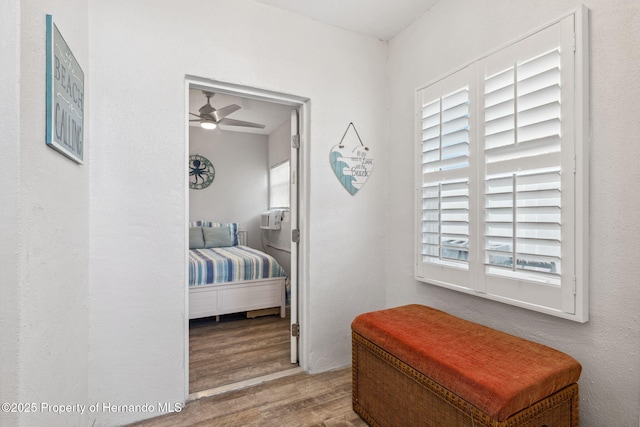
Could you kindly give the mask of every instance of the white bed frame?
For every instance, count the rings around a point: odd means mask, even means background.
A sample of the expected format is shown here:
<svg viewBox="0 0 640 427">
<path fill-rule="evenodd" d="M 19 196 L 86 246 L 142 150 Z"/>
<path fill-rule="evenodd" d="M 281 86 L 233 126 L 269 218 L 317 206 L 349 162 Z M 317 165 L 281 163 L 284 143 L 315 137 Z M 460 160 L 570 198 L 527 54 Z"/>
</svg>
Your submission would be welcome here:
<svg viewBox="0 0 640 427">
<path fill-rule="evenodd" d="M 283 277 L 274 278 L 251 281 L 247 281 L 191 287 L 189 291 L 189 319 L 193 319 L 212 316 L 271 308 L 280 306 L 280 316 L 285 317 L 286 302 L 285 297 L 285 281 Z"/>
<path fill-rule="evenodd" d="M 189 319 L 193 319 L 249 311 L 280 307 L 280 316 L 284 318 L 286 313 L 285 277 L 277 277 L 264 279 L 197 286 L 189 287 Z M 246 231 L 238 231 L 239 245 L 246 245 L 247 238 Z"/>
</svg>

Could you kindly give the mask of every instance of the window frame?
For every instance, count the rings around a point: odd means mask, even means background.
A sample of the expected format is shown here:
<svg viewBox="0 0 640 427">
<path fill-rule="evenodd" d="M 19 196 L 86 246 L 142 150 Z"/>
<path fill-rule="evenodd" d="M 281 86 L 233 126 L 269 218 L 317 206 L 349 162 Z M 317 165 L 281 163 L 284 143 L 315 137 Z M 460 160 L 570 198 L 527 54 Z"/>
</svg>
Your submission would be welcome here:
<svg viewBox="0 0 640 427">
<path fill-rule="evenodd" d="M 588 321 L 588 296 L 589 188 L 589 102 L 588 10 L 582 6 L 576 10 L 557 19 L 428 84 L 417 89 L 415 93 L 416 117 L 415 142 L 416 187 L 415 226 L 415 279 L 427 283 L 580 322 Z M 573 249 L 570 275 L 563 276 L 561 288 L 563 304 L 549 304 L 550 295 L 545 296 L 538 290 L 527 290 L 528 281 L 517 279 L 499 280 L 502 290 L 487 289 L 487 280 L 493 280 L 480 258 L 484 259 L 485 221 L 485 188 L 484 129 L 484 106 L 485 63 L 534 37 L 545 30 L 573 17 L 573 67 L 571 74 L 573 89 L 572 98 L 568 101 L 574 106 L 572 116 L 562 116 L 562 123 L 573 129 L 573 159 L 567 159 L 563 149 L 561 165 L 566 176 L 568 163 L 572 161 L 575 180 L 570 189 L 572 201 L 570 245 Z M 459 79 L 460 73 L 469 73 L 470 102 L 469 116 L 476 116 L 470 122 L 470 138 L 475 139 L 475 147 L 469 151 L 469 212 L 470 220 L 469 243 L 469 268 L 465 271 L 444 265 L 429 265 L 428 274 L 423 274 L 422 259 L 422 210 L 423 206 L 422 109 L 428 99 L 422 99 L 423 93 L 430 88 L 447 83 L 447 79 Z M 567 256 L 565 239 L 563 234 L 562 260 Z M 512 296 L 526 294 L 525 301 Z M 572 301 L 573 307 L 567 308 L 566 301 Z M 564 205 L 563 216 L 568 208 Z"/>
</svg>

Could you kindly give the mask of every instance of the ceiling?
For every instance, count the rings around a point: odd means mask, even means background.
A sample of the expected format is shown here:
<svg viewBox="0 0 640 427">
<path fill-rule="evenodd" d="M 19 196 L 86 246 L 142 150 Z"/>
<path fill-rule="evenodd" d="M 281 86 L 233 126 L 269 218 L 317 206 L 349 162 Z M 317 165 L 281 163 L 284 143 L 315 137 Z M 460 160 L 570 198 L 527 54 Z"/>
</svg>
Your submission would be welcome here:
<svg viewBox="0 0 640 427">
<path fill-rule="evenodd" d="M 439 0 L 275 0 L 254 0 L 257 2 L 294 13 L 325 24 L 385 41 L 389 40 L 402 31 L 436 4 Z M 241 105 L 241 109 L 231 114 L 228 118 L 264 124 L 266 129 L 227 126 L 220 126 L 221 130 L 269 135 L 290 118 L 291 107 L 252 99 L 236 97 L 228 94 L 217 93 L 211 100 L 212 107 L 218 109 L 231 104 Z M 189 112 L 196 113 L 206 102 L 206 98 L 200 89 L 192 88 L 190 92 Z M 191 122 L 190 126 L 199 126 L 197 122 Z"/>
<path fill-rule="evenodd" d="M 354 32 L 387 41 L 402 31 L 436 4 L 440 0 L 297 0 L 255 0 L 255 1 L 307 17 L 313 20 Z"/>
</svg>

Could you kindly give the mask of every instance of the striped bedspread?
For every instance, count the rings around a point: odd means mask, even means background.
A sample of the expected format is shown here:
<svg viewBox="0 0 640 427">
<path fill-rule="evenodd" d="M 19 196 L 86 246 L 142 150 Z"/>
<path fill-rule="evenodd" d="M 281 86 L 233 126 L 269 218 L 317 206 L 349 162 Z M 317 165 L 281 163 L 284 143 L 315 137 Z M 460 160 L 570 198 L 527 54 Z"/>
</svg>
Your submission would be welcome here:
<svg viewBox="0 0 640 427">
<path fill-rule="evenodd" d="M 189 254 L 189 286 L 196 286 L 215 283 L 224 283 L 275 277 L 285 277 L 286 273 L 273 257 L 258 250 L 244 246 L 203 249 L 190 249 Z"/>
</svg>

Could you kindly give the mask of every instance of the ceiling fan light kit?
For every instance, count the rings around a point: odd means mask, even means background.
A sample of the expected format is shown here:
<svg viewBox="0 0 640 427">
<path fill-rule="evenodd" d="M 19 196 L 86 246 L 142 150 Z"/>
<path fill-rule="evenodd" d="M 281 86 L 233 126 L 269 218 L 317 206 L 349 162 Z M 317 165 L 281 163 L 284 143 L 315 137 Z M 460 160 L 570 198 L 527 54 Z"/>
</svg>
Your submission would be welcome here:
<svg viewBox="0 0 640 427">
<path fill-rule="evenodd" d="M 225 118 L 229 115 L 242 108 L 235 103 L 219 109 L 214 108 L 210 103 L 210 99 L 216 94 L 208 91 L 203 91 L 203 93 L 207 99 L 207 103 L 199 109 L 199 114 L 188 113 L 198 118 L 190 120 L 192 122 L 199 122 L 201 127 L 209 130 L 216 129 L 219 125 L 248 127 L 264 129 L 265 125 L 233 119 Z"/>
<path fill-rule="evenodd" d="M 212 121 L 208 121 L 203 119 L 202 121 L 201 119 L 200 125 L 203 129 L 212 130 L 216 128 L 217 126 L 217 124 L 216 123 Z"/>
</svg>

